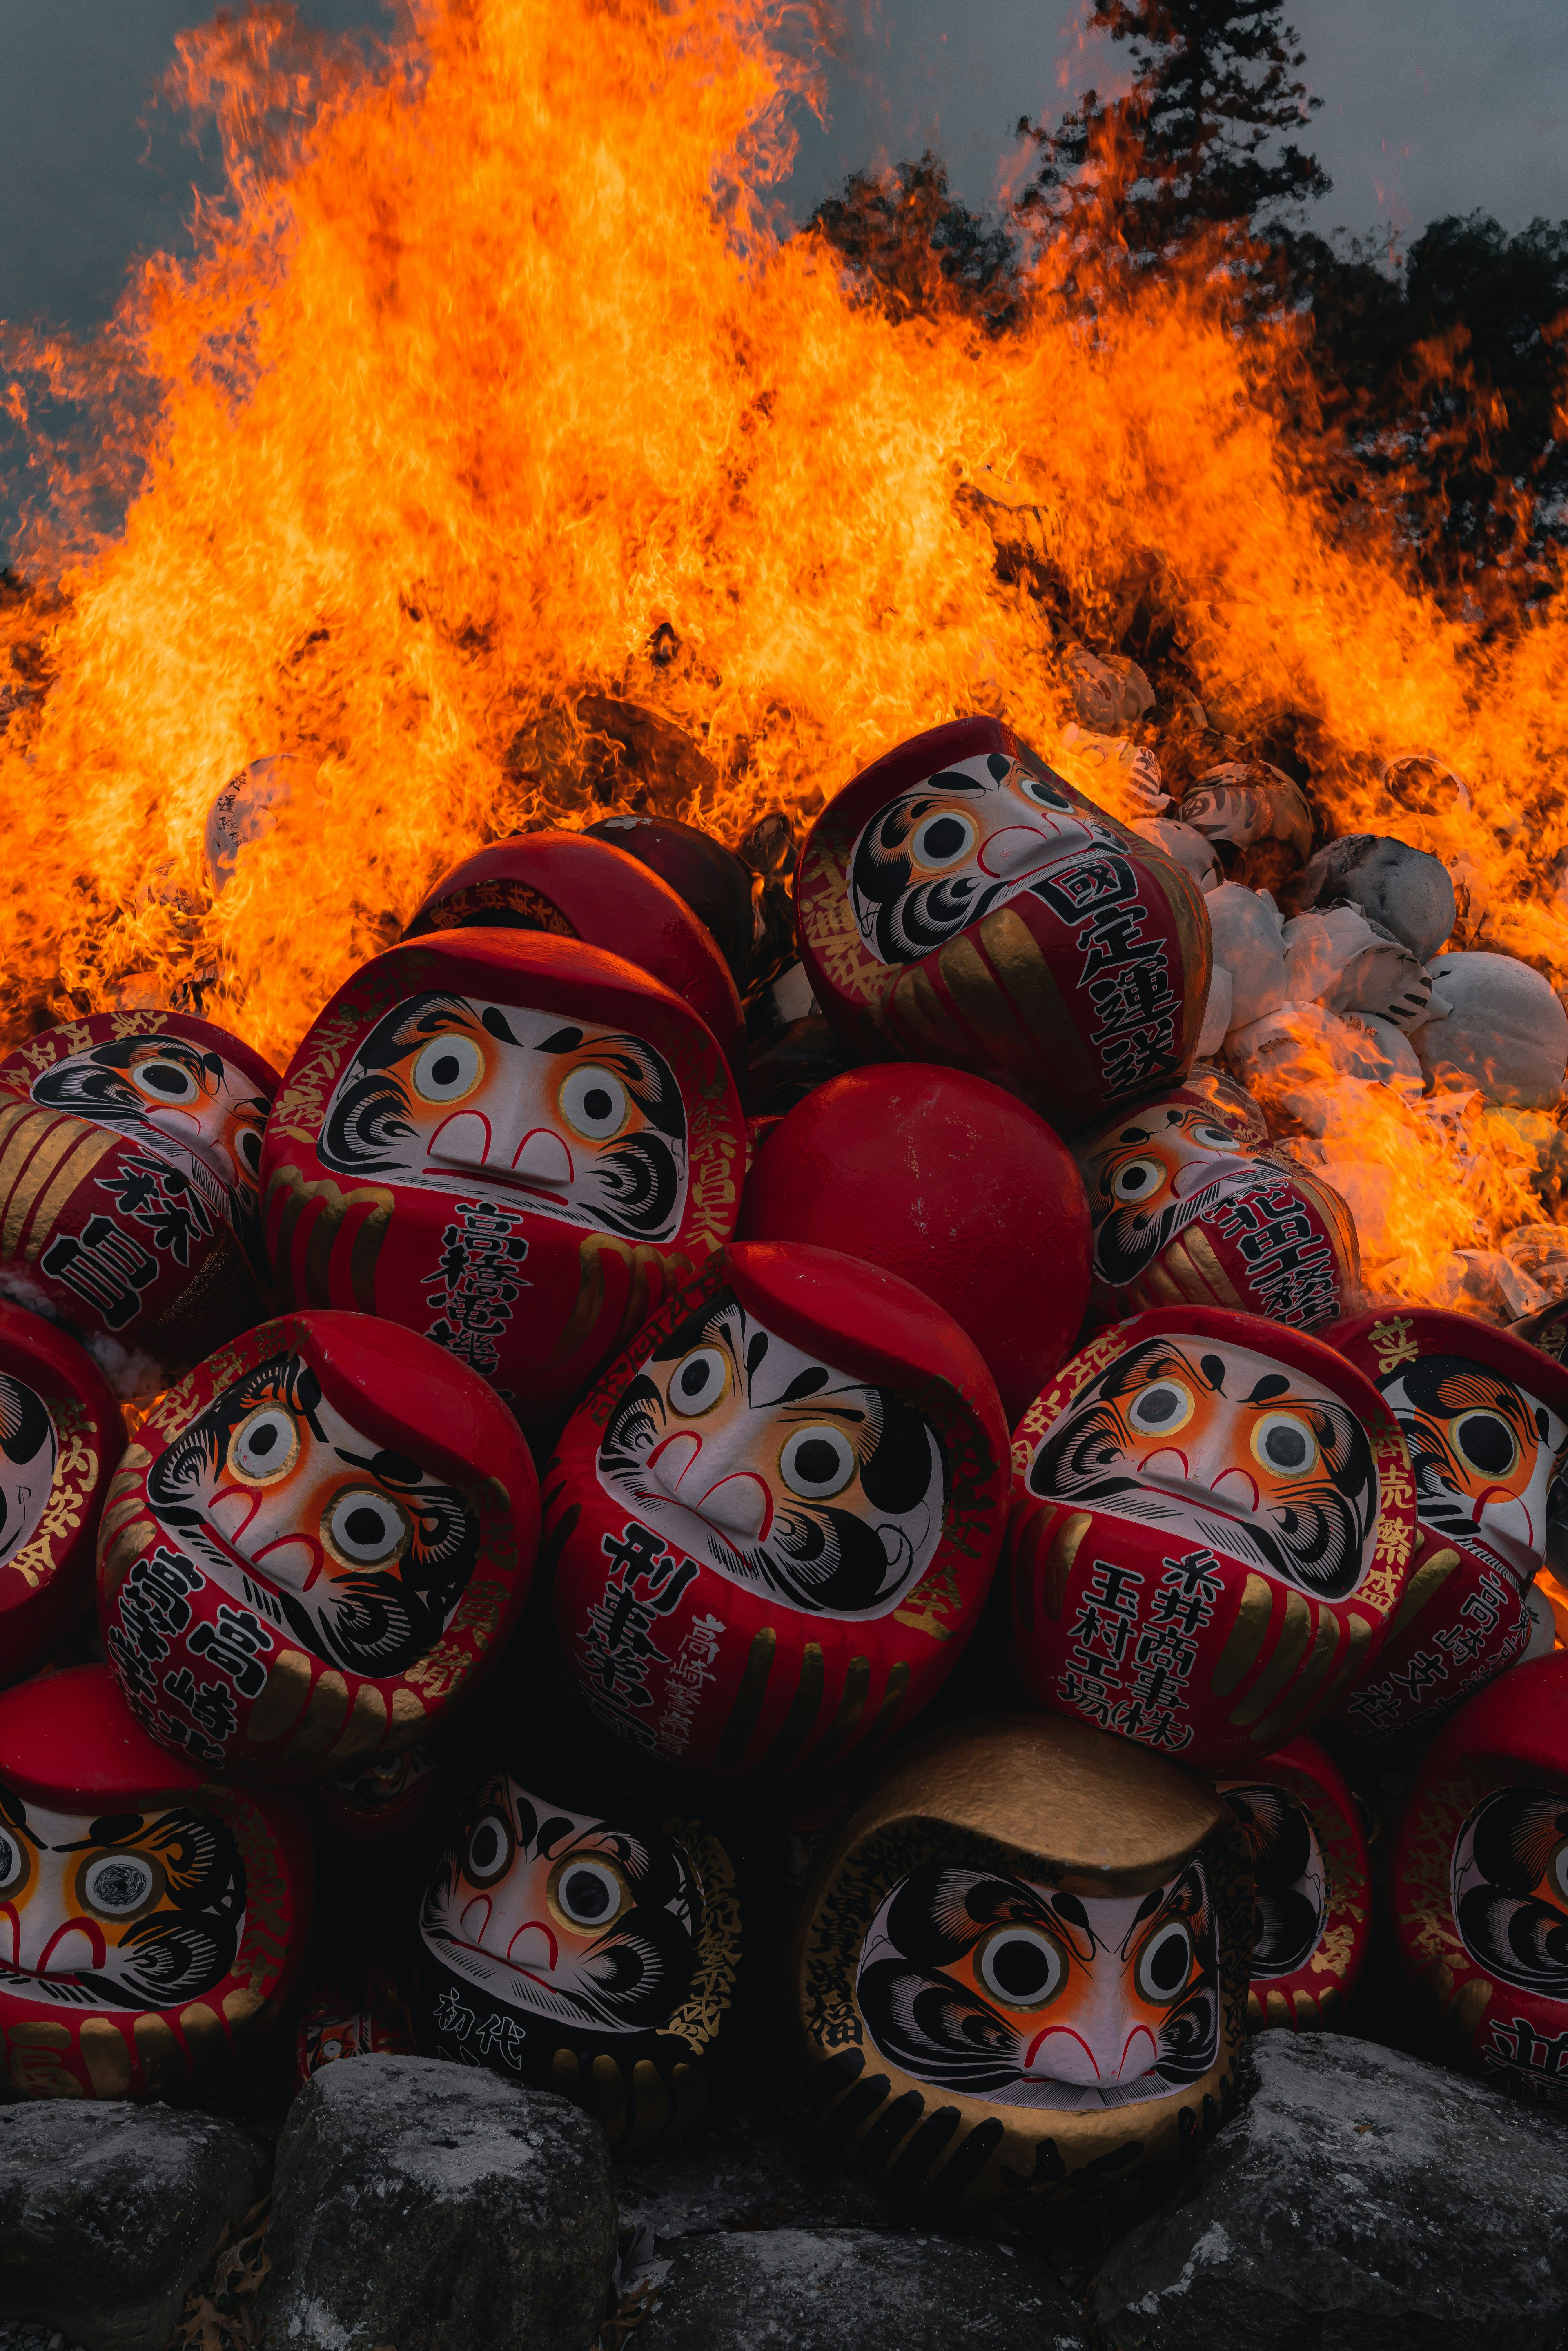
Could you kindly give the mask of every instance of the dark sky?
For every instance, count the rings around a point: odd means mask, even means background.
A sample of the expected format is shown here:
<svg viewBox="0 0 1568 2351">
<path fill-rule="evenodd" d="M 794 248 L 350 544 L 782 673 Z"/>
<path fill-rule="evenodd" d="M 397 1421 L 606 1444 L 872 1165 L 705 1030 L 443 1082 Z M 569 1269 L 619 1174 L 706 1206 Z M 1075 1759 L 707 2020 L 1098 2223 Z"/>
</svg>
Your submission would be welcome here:
<svg viewBox="0 0 1568 2351">
<path fill-rule="evenodd" d="M 1483 206 L 1515 225 L 1537 214 L 1568 218 L 1568 0 L 1300 0 L 1293 13 L 1308 55 L 1308 78 L 1325 101 L 1312 140 L 1336 184 L 1322 209 L 1322 225 L 1418 227 L 1438 214 Z M 178 30 L 213 13 L 175 0 L 0 0 L 0 316 L 89 321 L 109 308 L 130 251 L 175 236 L 197 162 L 171 127 L 138 127 Z M 853 165 L 936 145 L 947 157 L 959 190 L 975 204 L 993 194 L 1010 126 L 1019 114 L 1059 111 L 1064 66 L 1069 92 L 1104 69 L 1080 56 L 1070 0 L 887 0 L 875 34 L 862 36 L 834 80 L 831 131 L 809 126 L 789 197 L 801 215 Z M 380 21 L 374 0 L 304 0 L 302 14 L 322 25 Z"/>
</svg>

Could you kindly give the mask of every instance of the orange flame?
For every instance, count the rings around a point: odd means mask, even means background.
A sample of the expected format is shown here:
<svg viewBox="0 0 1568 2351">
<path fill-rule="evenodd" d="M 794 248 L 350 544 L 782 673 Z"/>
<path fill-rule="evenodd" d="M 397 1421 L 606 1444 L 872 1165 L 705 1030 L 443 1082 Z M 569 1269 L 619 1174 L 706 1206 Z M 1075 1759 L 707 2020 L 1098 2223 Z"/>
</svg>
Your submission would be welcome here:
<svg viewBox="0 0 1568 2351">
<path fill-rule="evenodd" d="M 1564 840 L 1565 629 L 1555 604 L 1505 632 L 1441 612 L 1375 514 L 1334 501 L 1294 328 L 1235 334 L 1200 267 L 1178 289 L 1144 297 L 1106 275 L 1094 309 L 1061 299 L 1066 257 L 1044 253 L 1019 331 L 990 339 L 953 314 L 901 318 L 862 299 L 816 238 L 781 235 L 770 194 L 790 162 L 789 101 L 810 94 L 823 29 L 768 0 L 425 0 L 406 37 L 364 62 L 344 48 L 305 57 L 290 11 L 274 5 L 181 39 L 180 94 L 219 123 L 231 195 L 199 219 L 197 258 L 141 265 L 120 317 L 108 448 L 145 468 L 122 533 L 76 565 L 63 602 L 0 602 L 1 1017 L 13 1033 L 100 1004 L 153 1002 L 205 974 L 209 1013 L 281 1061 L 331 988 L 392 938 L 443 870 L 515 825 L 587 822 L 632 788 L 727 834 L 769 804 L 808 816 L 878 749 L 967 710 L 996 709 L 1050 757 L 1073 714 L 1038 580 L 1064 580 L 1085 634 L 1111 647 L 1139 595 L 1168 615 L 1199 690 L 1239 744 L 1291 725 L 1338 828 L 1391 831 L 1460 864 L 1490 903 L 1480 942 L 1563 970 L 1568 933 L 1544 877 Z M 1327 1153 L 1389 1174 L 1379 1252 L 1412 1297 L 1442 1255 L 1537 1214 L 1528 1179 L 1542 1138 L 1478 1114 L 1465 1136 L 1381 1090 Z M 208 804 L 235 769 L 276 753 L 295 760 L 298 788 L 214 898 L 201 848 Z M 1380 794 L 1385 759 L 1430 747 L 1469 780 L 1470 805 L 1416 819 Z M 35 346 L 6 392 L 12 418 L 30 426 L 37 388 L 74 389 L 59 348 Z"/>
</svg>

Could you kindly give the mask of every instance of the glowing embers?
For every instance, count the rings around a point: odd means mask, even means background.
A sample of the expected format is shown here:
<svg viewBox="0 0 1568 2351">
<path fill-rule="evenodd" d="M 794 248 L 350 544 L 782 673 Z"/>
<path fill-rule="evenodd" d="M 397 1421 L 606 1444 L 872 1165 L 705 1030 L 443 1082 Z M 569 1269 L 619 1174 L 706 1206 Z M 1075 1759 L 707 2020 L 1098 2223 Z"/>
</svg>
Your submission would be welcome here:
<svg viewBox="0 0 1568 2351">
<path fill-rule="evenodd" d="M 1340 1713 L 1346 1728 L 1368 1744 L 1388 1745 L 1420 1722 L 1428 1725 L 1524 1656 L 1532 1632 L 1526 1593 L 1546 1554 L 1548 1520 L 1568 1447 L 1568 1372 L 1546 1353 L 1472 1317 L 1412 1308 L 1361 1315 L 1327 1333 L 1334 1347 L 1373 1378 L 1397 1419 L 1408 1448 L 1419 1534 L 1406 1604 L 1376 1669 L 1348 1693 Z"/>
<path fill-rule="evenodd" d="M 314 1302 L 360 1306 L 420 1331 L 486 1376 L 521 1414 L 558 1414 L 678 1278 L 733 1229 L 744 1163 L 744 1124 L 722 1053 L 706 1026 L 666 988 L 616 957 L 561 937 L 484 928 L 437 935 L 395 948 L 361 969 L 327 1008 L 294 1058 L 264 1148 L 266 1224 L 280 1285 Z"/>
<path fill-rule="evenodd" d="M 1129 2199 L 1211 2127 L 1241 2036 L 1250 1936 L 1249 1884 L 1239 1833 L 1226 1805 L 1197 1780 L 1133 1747 L 1062 1719 L 1016 1717 L 948 1727 L 893 1765 L 821 1855 L 802 1899 L 790 1965 L 800 2047 L 810 2095 L 830 2127 L 930 2219 L 956 2219 L 1011 2234 L 1061 2226 L 1087 2200 Z"/>
<path fill-rule="evenodd" d="M 1197 883 L 1162 852 L 1093 808 L 996 720 L 975 718 L 932 730 L 883 757 L 830 802 L 802 847 L 797 891 L 802 956 L 819 1003 L 849 1044 L 866 1057 L 946 1062 L 993 1079 L 1030 1100 L 1063 1132 L 1071 1132 L 1115 1104 L 1133 1105 L 1182 1080 L 1201 1031 L 1210 969 L 1208 925 Z"/>
<path fill-rule="evenodd" d="M 1411 1785 L 1394 1854 L 1390 1885 L 1401 1959 L 1420 2012 L 1448 2058 L 1533 2094 L 1561 2100 L 1568 2094 L 1568 1655 L 1559 1652 L 1525 1665 L 1472 1698 L 1441 1731 Z"/>
<path fill-rule="evenodd" d="M 288 1808 L 204 1782 L 200 1771 L 153 1745 L 131 1719 L 107 1669 L 85 1667 L 24 1686 L 0 1699 L 0 2023 L 6 2071 L 16 2090 L 27 2095 L 167 2095 L 218 2074 L 276 2015 L 303 1943 L 308 1890 L 308 1844 Z"/>
<path fill-rule="evenodd" d="M 1140 1309 L 1177 1303 L 1229 1306 L 1298 1328 L 1313 1329 L 1335 1319 L 1359 1293 L 1359 1259 L 1354 1219 L 1333 1187 L 1247 1144 L 1235 1121 L 1198 1092 L 1177 1091 L 1134 1113 L 1103 1123 L 1074 1145 L 1093 1219 L 1092 1322 L 1108 1322 Z"/>
<path fill-rule="evenodd" d="M 358 1316 L 329 1312 L 279 1318 L 210 1360 L 160 1402 L 115 1477 L 100 1537 L 99 1613 L 108 1653 L 131 1704 L 154 1736 L 208 1762 L 292 1780 L 335 1778 L 408 1746 L 489 1664 L 526 1600 L 538 1534 L 537 1479 L 515 1424 L 483 1382 L 414 1334 Z"/>
<path fill-rule="evenodd" d="M 1218 1783 L 1246 1839 L 1254 1876 L 1255 1923 L 1247 2020 L 1249 2030 L 1339 2028 L 1365 1957 L 1372 1904 L 1367 1844 L 1351 1792 L 1337 1768 L 1317 1741 L 1303 1738 L 1259 1762 L 1254 1778 Z"/>
<path fill-rule="evenodd" d="M 93 1562 L 98 1520 L 125 1438 L 121 1416 L 103 1378 L 83 1349 L 37 1315 L 0 1302 L 0 1684 L 20 1679 L 68 1635 L 91 1606 Z"/>
<path fill-rule="evenodd" d="M 0 1205 L 5 1212 L 0 1290 L 65 1325 L 86 1343 L 122 1394 L 150 1393 L 260 1314 L 255 1275 L 261 1262 L 257 1192 L 261 1129 L 277 1083 L 276 1073 L 241 1041 L 203 1021 L 173 1014 L 104 1014 L 38 1035 L 0 1062 Z"/>
<path fill-rule="evenodd" d="M 1030 1698 L 1210 1770 L 1229 1770 L 1278 1746 L 1321 1718 L 1376 1651 L 1404 1591 L 1415 1530 L 1407 1460 L 1396 1424 L 1369 1382 L 1318 1341 L 1254 1317 L 1174 1308 L 1134 1318 L 1082 1349 L 1025 1416 L 1014 1437 L 1016 1505 L 1009 1537 L 1019 1666 Z"/>
<path fill-rule="evenodd" d="M 567 1426 L 549 1481 L 550 1540 L 556 1546 L 555 1624 L 589 1702 L 608 1726 L 652 1750 L 724 1775 L 775 1776 L 880 1739 L 919 1710 L 946 1676 L 972 1628 L 989 1581 L 1005 1516 L 1005 1430 L 993 1384 L 971 1343 L 944 1313 L 904 1281 L 834 1252 L 798 1244 L 728 1248 L 656 1316 Z"/>
<path fill-rule="evenodd" d="M 555 1762 L 518 1764 L 526 1782 L 500 1769 L 478 1791 L 456 1841 L 439 1864 L 423 1896 L 415 2026 L 422 2051 L 558 2091 L 595 2112 L 620 2149 L 641 2147 L 685 2126 L 703 2108 L 716 2047 L 730 2024 L 742 1929 L 732 1862 L 720 1838 L 696 1820 L 666 1813 L 646 1782 L 574 1766 L 570 1743 Z"/>
</svg>

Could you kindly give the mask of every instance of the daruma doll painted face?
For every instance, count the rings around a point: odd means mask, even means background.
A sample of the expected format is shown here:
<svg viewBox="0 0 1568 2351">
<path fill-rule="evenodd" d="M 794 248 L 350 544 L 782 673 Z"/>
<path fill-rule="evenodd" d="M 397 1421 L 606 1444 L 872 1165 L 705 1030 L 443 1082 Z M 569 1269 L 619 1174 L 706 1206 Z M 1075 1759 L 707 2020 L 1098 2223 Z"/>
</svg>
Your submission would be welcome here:
<svg viewBox="0 0 1568 2351">
<path fill-rule="evenodd" d="M 1253 1871 L 1255 1922 L 1247 2029 L 1338 2030 L 1365 1958 L 1371 1915 L 1370 1862 L 1364 1833 L 1344 1777 L 1316 1740 L 1301 1739 L 1260 1761 L 1249 1780 L 1221 1780 L 1218 1786 L 1242 1829 Z"/>
<path fill-rule="evenodd" d="M 588 1702 L 605 1725 L 670 1761 L 727 1777 L 772 1778 L 838 1759 L 914 1719 L 952 1667 L 980 1612 L 1001 1539 L 1006 1510 L 1006 1430 L 994 1385 L 970 1340 L 907 1282 L 833 1251 L 788 1243 L 727 1248 L 653 1319 L 570 1420 L 546 1479 L 547 1541 L 555 1563 L 555 1627 Z"/>
<path fill-rule="evenodd" d="M 1390 1898 L 1403 1967 L 1438 2048 L 1451 2061 L 1514 2088 L 1560 2103 L 1568 2096 L 1568 1654 L 1561 1651 L 1524 1664 L 1473 1696 L 1442 1729 L 1414 1778 L 1401 1822 L 1390 1872 Z"/>
<path fill-rule="evenodd" d="M 298 1302 L 362 1309 L 414 1329 L 484 1375 L 521 1416 L 558 1415 L 677 1280 L 734 1229 L 745 1163 L 745 1123 L 723 1054 L 705 1024 L 665 987 L 616 957 L 567 938 L 483 928 L 437 935 L 397 946 L 358 971 L 319 1017 L 292 1061 L 263 1144 L 264 1220 L 277 1286 Z"/>
<path fill-rule="evenodd" d="M 0 1698 L 0 2023 L 6 2072 L 16 2092 L 28 2096 L 166 2096 L 211 2082 L 267 2030 L 280 2008 L 298 1960 L 308 1922 L 309 1845 L 302 1825 L 288 1804 L 211 1782 L 199 1768 L 154 1743 L 131 1718 L 108 1668 L 87 1666 L 26 1684 Z"/>
<path fill-rule="evenodd" d="M 91 1607 L 97 1524 L 125 1440 L 121 1415 L 99 1369 L 80 1345 L 38 1316 L 0 1302 L 0 1685 L 19 1679 L 46 1657 Z"/>
<path fill-rule="evenodd" d="M 162 1399 L 119 1468 L 104 1515 L 99 1554 L 99 1615 L 109 1656 L 132 1708 L 153 1736 L 212 1767 L 288 1782 L 342 1778 L 415 1742 L 491 1665 L 526 1602 L 538 1541 L 538 1488 L 530 1457 L 512 1419 L 483 1381 L 421 1338 L 366 1317 L 329 1311 L 278 1317 L 213 1357 Z"/>
<path fill-rule="evenodd" d="M 1009 1539 L 1018 1662 L 1030 1698 L 1213 1771 L 1233 1771 L 1318 1721 L 1376 1652 L 1403 1593 L 1415 1537 L 1414 1498 L 1403 1437 L 1372 1384 L 1322 1343 L 1261 1318 L 1176 1307 L 1137 1317 L 1105 1332 L 1071 1361 L 1021 1421 L 1014 1440 L 1015 1506 Z"/>
<path fill-rule="evenodd" d="M 1013 1717 L 949 1727 L 898 1759 L 820 1856 L 800 1902 L 789 1972 L 805 2093 L 844 2148 L 928 2220 L 1016 2235 L 1067 2230 L 1082 2209 L 1128 2199 L 1207 2136 L 1223 2110 L 1243 2029 L 1251 1932 L 1249 1879 L 1239 1830 L 1223 1802 L 1194 1774 L 1082 1725 L 1054 1717 Z"/>
<path fill-rule="evenodd" d="M 1230 1307 L 1302 1329 L 1313 1329 L 1342 1315 L 1359 1292 L 1359 1254 L 1354 1219 L 1334 1189 L 1245 1144 L 1236 1123 L 1202 1095 L 1178 1090 L 1135 1112 L 1103 1123 L 1077 1140 L 1075 1151 L 1089 1198 L 1092 1228 L 1091 1325 L 1179 1301 Z"/>
<path fill-rule="evenodd" d="M 1568 1450 L 1568 1370 L 1518 1338 L 1466 1316 L 1404 1307 L 1343 1322 L 1325 1336 L 1375 1384 L 1406 1436 L 1414 1479 L 1419 1538 L 1406 1599 L 1378 1665 L 1345 1698 L 1340 1719 L 1359 1740 L 1381 1747 L 1433 1723 L 1525 1655 L 1532 1627 L 1525 1595 L 1545 1556 L 1548 1518 Z"/>
<path fill-rule="evenodd" d="M 998 720 L 974 717 L 928 731 L 884 756 L 831 799 L 801 849 L 796 896 L 803 962 L 822 1010 L 855 1051 L 867 1059 L 943 1062 L 993 1080 L 1022 1096 L 1064 1134 L 1179 1084 L 1192 1060 L 1203 1022 L 1212 962 L 1208 923 L 1197 883 L 1160 851 L 1093 807 Z"/>
<path fill-rule="evenodd" d="M 626 1780 L 585 1777 L 565 1759 L 498 1770 L 483 1783 L 423 1896 L 415 2025 L 422 2052 L 455 2062 L 484 2064 L 502 2077 L 556 2091 L 597 2115 L 617 2152 L 632 2152 L 674 2135 L 704 2110 L 716 2049 L 730 2026 L 742 1937 L 734 1865 L 721 1839 L 683 1807 L 667 1813 Z"/>
<path fill-rule="evenodd" d="M 0 1199 L 4 1204 L 0 1290 L 58 1322 L 91 1349 L 120 1394 L 150 1394 L 256 1318 L 262 1311 L 255 1276 L 260 1263 L 257 1177 L 262 1127 L 278 1081 L 274 1071 L 240 1040 L 206 1022 L 179 1014 L 109 1013 L 43 1032 L 0 1061 Z"/>
</svg>

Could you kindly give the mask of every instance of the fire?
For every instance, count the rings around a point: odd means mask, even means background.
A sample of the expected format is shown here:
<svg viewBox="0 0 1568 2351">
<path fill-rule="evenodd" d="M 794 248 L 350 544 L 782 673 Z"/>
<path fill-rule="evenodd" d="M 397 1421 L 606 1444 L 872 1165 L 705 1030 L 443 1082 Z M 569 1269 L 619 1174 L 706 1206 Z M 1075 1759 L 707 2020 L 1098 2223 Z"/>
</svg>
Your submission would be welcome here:
<svg viewBox="0 0 1568 2351">
<path fill-rule="evenodd" d="M 1554 604 L 1504 630 L 1439 611 L 1375 515 L 1335 501 L 1295 329 L 1238 338 L 1200 271 L 1178 293 L 1140 298 L 1108 274 L 1095 319 L 1061 298 L 1063 256 L 1045 253 L 1020 331 L 989 338 L 959 317 L 903 317 L 862 298 L 819 241 L 785 234 L 773 193 L 790 161 L 789 101 L 811 95 L 812 26 L 780 0 L 424 0 L 406 37 L 365 61 L 323 52 L 306 68 L 289 11 L 270 5 L 180 42 L 182 96 L 219 124 L 231 197 L 200 221 L 196 259 L 144 262 L 125 295 L 116 365 L 144 392 L 142 423 L 121 398 L 111 447 L 143 469 L 123 532 L 80 553 L 58 603 L 15 595 L 0 608 L 2 1015 L 9 1031 L 204 982 L 206 1011 L 281 1061 L 329 991 L 397 933 L 441 872 L 514 826 L 586 823 L 635 789 L 730 838 L 769 805 L 806 818 L 877 750 L 926 725 L 988 708 L 1051 756 L 1073 714 L 1040 580 L 1064 582 L 1086 638 L 1112 647 L 1138 599 L 1169 621 L 1199 692 L 1239 747 L 1291 730 L 1337 829 L 1392 831 L 1470 876 L 1468 937 L 1563 975 L 1568 958 L 1554 864 L 1564 840 L 1565 628 Z M 1541 1213 L 1529 1180 L 1554 1127 L 1338 1087 L 1320 1155 L 1366 1170 L 1362 1212 L 1384 1285 L 1425 1297 L 1442 1261 Z M 274 755 L 290 760 L 291 792 L 214 897 L 202 846 L 209 803 L 235 770 Z M 1469 795 L 1412 812 L 1382 789 L 1388 758 L 1427 749 L 1464 778 Z M 30 432 L 40 388 L 81 385 L 59 350 L 32 346 L 5 395 Z"/>
</svg>

